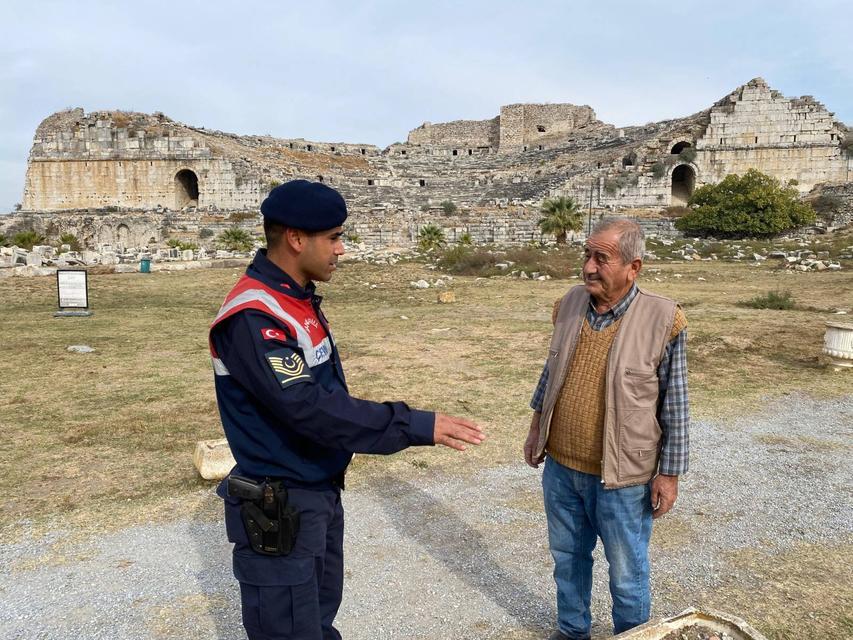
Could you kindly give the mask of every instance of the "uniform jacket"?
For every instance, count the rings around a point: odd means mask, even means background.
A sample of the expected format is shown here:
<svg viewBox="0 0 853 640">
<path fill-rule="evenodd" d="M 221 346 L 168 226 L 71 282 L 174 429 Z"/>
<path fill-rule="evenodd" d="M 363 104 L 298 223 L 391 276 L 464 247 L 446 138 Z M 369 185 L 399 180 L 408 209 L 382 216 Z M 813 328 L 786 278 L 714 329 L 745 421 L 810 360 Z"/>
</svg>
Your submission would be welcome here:
<svg viewBox="0 0 853 640">
<path fill-rule="evenodd" d="M 218 405 L 223 427 L 241 476 L 281 478 L 292 486 L 322 486 L 341 478 L 354 453 L 393 453 L 409 446 L 432 444 L 434 413 L 411 409 L 402 402 L 377 403 L 349 396 L 339 354 L 312 282 L 304 289 L 266 257 L 265 249 L 260 251 L 223 303 L 210 329 L 210 343 Z"/>
<path fill-rule="evenodd" d="M 609 352 L 606 373 L 605 414 L 602 471 L 602 480 L 609 489 L 648 482 L 656 472 L 661 440 L 661 430 L 656 417 L 659 388 L 657 369 L 669 341 L 676 305 L 674 301 L 640 290 L 625 313 Z M 535 455 L 541 455 L 547 443 L 554 406 L 564 383 L 590 300 L 589 292 L 581 285 L 571 289 L 561 301 L 549 350 L 549 374 L 540 421 L 540 432 Z"/>
</svg>

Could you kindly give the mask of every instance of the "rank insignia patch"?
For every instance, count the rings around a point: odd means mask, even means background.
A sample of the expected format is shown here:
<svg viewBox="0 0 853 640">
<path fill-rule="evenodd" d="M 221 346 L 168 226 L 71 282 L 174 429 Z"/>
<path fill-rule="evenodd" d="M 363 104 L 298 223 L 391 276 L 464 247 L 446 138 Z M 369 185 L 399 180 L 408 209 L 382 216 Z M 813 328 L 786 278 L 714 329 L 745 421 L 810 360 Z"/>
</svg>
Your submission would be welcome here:
<svg viewBox="0 0 853 640">
<path fill-rule="evenodd" d="M 293 350 L 288 348 L 268 352 L 265 356 L 276 378 L 280 383 L 282 388 L 302 382 L 311 382 L 313 379 L 302 357 Z"/>
</svg>

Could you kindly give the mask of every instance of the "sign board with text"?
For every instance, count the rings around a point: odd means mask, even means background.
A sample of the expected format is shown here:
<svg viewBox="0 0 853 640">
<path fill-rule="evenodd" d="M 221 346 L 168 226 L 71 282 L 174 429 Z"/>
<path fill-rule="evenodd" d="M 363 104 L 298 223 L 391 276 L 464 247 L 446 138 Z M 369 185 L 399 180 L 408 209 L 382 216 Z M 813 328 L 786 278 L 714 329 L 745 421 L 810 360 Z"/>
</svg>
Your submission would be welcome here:
<svg viewBox="0 0 853 640">
<path fill-rule="evenodd" d="M 58 270 L 56 273 L 57 277 L 58 303 L 60 309 L 88 309 L 88 287 L 87 272 L 84 270 Z"/>
</svg>

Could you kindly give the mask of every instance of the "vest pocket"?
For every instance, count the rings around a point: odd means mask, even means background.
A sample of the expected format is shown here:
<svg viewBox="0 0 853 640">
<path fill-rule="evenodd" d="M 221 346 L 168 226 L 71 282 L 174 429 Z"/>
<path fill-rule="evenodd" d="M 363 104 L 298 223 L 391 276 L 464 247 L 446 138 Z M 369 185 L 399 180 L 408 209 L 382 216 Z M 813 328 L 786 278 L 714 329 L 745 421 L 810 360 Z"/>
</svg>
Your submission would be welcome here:
<svg viewBox="0 0 853 640">
<path fill-rule="evenodd" d="M 627 368 L 624 371 L 623 387 L 626 395 L 620 404 L 631 407 L 647 407 L 656 406 L 659 395 L 659 379 L 655 370 L 647 370 Z"/>
<path fill-rule="evenodd" d="M 633 477 L 644 476 L 653 474 L 657 465 L 661 431 L 652 409 L 630 410 L 620 412 L 619 425 L 619 449 L 618 474 L 620 480 Z"/>
</svg>

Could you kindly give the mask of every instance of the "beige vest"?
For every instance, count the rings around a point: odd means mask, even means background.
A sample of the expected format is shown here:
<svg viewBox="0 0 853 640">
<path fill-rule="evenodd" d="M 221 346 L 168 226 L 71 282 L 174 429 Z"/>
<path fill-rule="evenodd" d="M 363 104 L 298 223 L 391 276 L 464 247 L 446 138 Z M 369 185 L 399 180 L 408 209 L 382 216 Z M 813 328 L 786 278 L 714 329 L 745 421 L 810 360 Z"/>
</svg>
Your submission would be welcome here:
<svg viewBox="0 0 853 640">
<path fill-rule="evenodd" d="M 602 479 L 608 489 L 647 483 L 656 472 L 659 455 L 661 432 L 656 416 L 659 391 L 657 369 L 669 340 L 676 308 L 674 301 L 640 290 L 622 318 L 607 359 L 603 442 Z M 545 392 L 540 422 L 540 435 L 536 453 L 541 456 L 547 443 L 555 404 L 565 382 L 568 366 L 572 359 L 590 299 L 584 285 L 571 288 L 561 301 L 549 350 L 549 377 Z"/>
</svg>

